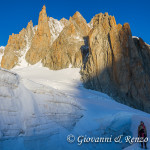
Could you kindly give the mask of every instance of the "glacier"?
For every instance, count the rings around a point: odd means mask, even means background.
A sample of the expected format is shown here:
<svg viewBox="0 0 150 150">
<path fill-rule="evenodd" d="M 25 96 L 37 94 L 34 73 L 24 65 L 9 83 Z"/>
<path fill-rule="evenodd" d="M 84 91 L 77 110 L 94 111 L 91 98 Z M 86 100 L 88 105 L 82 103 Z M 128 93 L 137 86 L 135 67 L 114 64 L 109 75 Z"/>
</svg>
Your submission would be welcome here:
<svg viewBox="0 0 150 150">
<path fill-rule="evenodd" d="M 139 143 L 130 144 L 124 142 L 120 144 L 115 142 L 109 143 L 84 143 L 81 145 L 78 144 L 77 139 L 78 136 L 93 137 L 111 137 L 109 136 L 115 137 L 121 135 L 125 136 L 129 135 L 137 137 L 137 129 L 140 121 L 143 120 L 147 128 L 148 134 L 150 131 L 150 114 L 126 106 L 115 101 L 105 94 L 95 91 L 89 90 L 84 88 L 80 79 L 80 68 L 69 68 L 57 71 L 49 70 L 48 68 L 42 67 L 41 62 L 35 65 L 26 67 L 18 67 L 18 66 L 10 71 L 0 68 L 0 149 L 5 150 L 57 150 L 70 149 L 77 150 L 84 149 L 119 150 L 123 149 L 127 150 L 140 149 Z M 70 144 L 67 140 L 67 136 L 71 134 L 75 136 L 75 142 Z M 150 145 L 148 142 L 148 148 Z"/>
</svg>

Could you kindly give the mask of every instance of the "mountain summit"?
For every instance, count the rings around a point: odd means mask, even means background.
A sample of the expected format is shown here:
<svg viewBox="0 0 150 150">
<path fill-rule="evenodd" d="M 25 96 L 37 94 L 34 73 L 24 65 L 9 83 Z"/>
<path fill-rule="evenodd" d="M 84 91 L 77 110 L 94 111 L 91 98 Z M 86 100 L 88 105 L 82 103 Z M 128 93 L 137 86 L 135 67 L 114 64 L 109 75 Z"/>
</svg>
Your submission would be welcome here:
<svg viewBox="0 0 150 150">
<path fill-rule="evenodd" d="M 89 55 L 87 61 L 82 69 L 82 79 L 84 83 L 85 87 L 96 90 L 106 93 L 114 98 L 118 101 L 122 103 L 126 104 L 135 108 L 138 108 L 145 111 L 150 112 L 150 71 L 149 73 L 150 65 L 149 57 L 150 55 L 150 48 L 146 44 L 141 38 L 132 38 L 132 35 L 130 27 L 128 23 L 125 23 L 122 27 L 121 23 L 117 25 L 114 17 L 108 15 L 108 13 L 100 14 L 96 15 L 93 19 L 93 28 L 90 32 L 89 37 Z"/>
<path fill-rule="evenodd" d="M 49 50 L 50 46 L 50 42 L 51 38 L 49 25 L 48 22 L 48 18 L 46 13 L 46 9 L 45 5 L 44 5 L 39 15 L 38 25 L 37 30 L 35 33 L 34 37 L 33 37 L 31 46 L 26 55 L 26 57 L 25 57 L 27 62 L 33 65 L 34 64 L 38 62 L 45 56 L 47 51 Z"/>
<path fill-rule="evenodd" d="M 45 57 L 46 53 L 50 48 L 50 47 L 53 42 L 58 36 L 64 27 L 63 21 L 61 22 L 60 22 L 56 19 L 51 18 L 47 17 L 45 4 L 39 14 L 39 16 L 38 25 L 33 27 L 33 25 L 32 21 L 29 22 L 26 28 L 22 29 L 19 34 L 13 34 L 10 36 L 6 47 L 5 46 L 5 51 L 3 57 L 2 56 L 1 66 L 6 69 L 11 69 L 17 66 L 28 66 L 28 64 L 34 64 L 38 62 L 43 58 Z M 66 23 L 69 20 L 65 20 L 65 25 Z"/>
<path fill-rule="evenodd" d="M 46 56 L 42 61 L 43 65 L 51 69 L 56 70 L 66 68 L 68 68 L 70 64 L 74 67 L 81 67 L 83 60 L 83 51 L 86 50 L 84 46 L 86 43 L 87 45 L 87 37 L 90 30 L 89 26 L 87 25 L 86 21 L 83 17 L 79 12 L 76 12 L 69 20 L 67 24 L 62 31 L 58 37 L 54 42 L 51 47 Z"/>
<path fill-rule="evenodd" d="M 87 88 L 104 92 L 111 96 L 115 99 L 120 102 L 138 109 L 140 109 L 150 113 L 150 47 L 140 38 L 134 37 L 133 38 L 129 23 L 123 25 L 117 24 L 114 16 L 107 15 L 108 13 L 103 14 L 101 13 L 94 16 L 89 24 L 88 24 L 81 14 L 77 12 L 68 20 L 63 18 L 59 21 L 51 17 L 49 18 L 46 13 L 46 7 L 44 5 L 39 15 L 38 25 L 33 27 L 32 21 L 29 22 L 26 28 L 21 30 L 19 34 L 13 34 L 10 36 L 1 61 L 1 66 L 6 69 L 11 69 L 15 67 L 32 65 L 40 62 L 45 67 L 47 67 L 52 70 L 58 70 L 70 67 L 77 68 L 81 68 L 81 72 L 83 84 Z"/>
</svg>

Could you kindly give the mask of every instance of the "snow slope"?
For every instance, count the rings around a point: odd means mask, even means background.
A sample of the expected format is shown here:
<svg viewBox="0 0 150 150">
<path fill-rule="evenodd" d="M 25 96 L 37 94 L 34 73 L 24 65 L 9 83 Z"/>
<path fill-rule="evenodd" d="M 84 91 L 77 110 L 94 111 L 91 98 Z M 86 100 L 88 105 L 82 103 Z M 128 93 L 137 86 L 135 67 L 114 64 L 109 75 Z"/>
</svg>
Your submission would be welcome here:
<svg viewBox="0 0 150 150">
<path fill-rule="evenodd" d="M 76 123 L 82 115 L 81 111 L 81 107 L 76 101 L 64 94 L 49 87 L 35 83 L 31 81 L 25 81 L 29 85 L 33 85 L 30 92 L 23 84 L 19 76 L 15 73 L 2 69 L 0 69 L 0 99 L 1 103 L 0 108 L 0 132 L 1 138 L 7 138 L 17 136 L 31 136 L 39 134 L 51 134 L 56 132 L 60 128 L 68 128 L 68 129 L 72 128 L 72 124 Z"/>
<path fill-rule="evenodd" d="M 82 86 L 79 73 L 80 69 L 70 68 L 57 71 L 53 71 L 43 67 L 42 67 L 40 63 L 30 67 L 13 69 L 14 73 L 1 70 L 0 79 L 3 83 L 0 87 L 0 91 L 5 91 L 6 94 L 1 96 L 0 118 L 1 122 L 0 128 L 3 139 L 0 143 L 0 149 L 5 150 L 16 150 L 57 150 L 71 150 L 69 149 L 78 150 L 76 149 L 90 150 L 94 149 L 99 150 L 120 150 L 124 148 L 127 150 L 140 149 L 138 143 L 131 144 L 123 142 L 122 144 L 112 142 L 110 143 L 83 143 L 78 146 L 77 138 L 81 135 L 85 137 L 111 137 L 109 136 L 116 137 L 120 135 L 126 136 L 131 135 L 137 137 L 137 128 L 141 119 L 145 122 L 148 132 L 148 137 L 150 132 L 150 115 L 143 112 L 118 103 L 105 94 L 98 92 L 86 89 Z M 67 143 L 67 137 L 70 133 L 75 136 L 75 143 Z M 150 147 L 149 142 L 147 147 Z M 11 136 L 13 138 L 7 138 Z"/>
<path fill-rule="evenodd" d="M 0 62 L 1 62 L 3 54 L 4 54 L 5 47 L 4 46 L 0 46 Z M 0 65 L 1 65 L 1 64 L 0 63 Z"/>
</svg>

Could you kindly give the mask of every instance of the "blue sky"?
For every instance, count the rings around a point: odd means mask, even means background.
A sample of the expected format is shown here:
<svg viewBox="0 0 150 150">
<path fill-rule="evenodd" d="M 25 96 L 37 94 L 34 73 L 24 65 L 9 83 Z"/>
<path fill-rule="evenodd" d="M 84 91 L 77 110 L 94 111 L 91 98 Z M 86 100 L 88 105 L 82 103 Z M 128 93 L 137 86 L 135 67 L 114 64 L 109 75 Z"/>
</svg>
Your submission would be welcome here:
<svg viewBox="0 0 150 150">
<path fill-rule="evenodd" d="M 132 31 L 132 35 L 135 35 L 141 37 L 146 42 L 150 45 L 150 1 L 148 0 L 141 0 L 143 1 L 135 0 L 123 0 L 125 1 L 117 0 L 81 0 L 26 0 L 0 0 L 0 7 L 1 5 L 0 12 L 0 45 L 6 45 L 9 37 L 12 33 L 20 33 L 18 32 L 22 30 L 21 29 L 26 27 L 29 21 L 32 20 L 34 25 L 37 25 L 39 13 L 43 5 L 45 4 L 47 9 L 47 15 L 50 17 L 57 18 L 55 19 L 60 19 L 64 17 L 67 19 L 71 16 L 77 11 L 79 11 L 87 21 L 88 22 L 90 22 L 91 18 L 96 15 L 95 14 L 107 12 L 111 15 L 114 15 L 117 23 L 125 24 L 123 23 L 127 22 L 129 23 Z"/>
</svg>

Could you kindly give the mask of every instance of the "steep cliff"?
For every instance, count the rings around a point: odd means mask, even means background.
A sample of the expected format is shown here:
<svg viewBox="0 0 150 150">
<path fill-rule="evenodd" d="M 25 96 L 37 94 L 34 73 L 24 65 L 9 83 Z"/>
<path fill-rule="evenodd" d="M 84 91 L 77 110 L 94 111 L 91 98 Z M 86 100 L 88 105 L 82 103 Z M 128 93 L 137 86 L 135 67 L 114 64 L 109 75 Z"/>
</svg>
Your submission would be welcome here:
<svg viewBox="0 0 150 150">
<path fill-rule="evenodd" d="M 149 54 L 150 50 L 148 46 L 144 43 L 142 39 L 136 40 L 132 38 L 130 27 L 128 23 L 125 23 L 123 26 L 119 24 L 117 25 L 114 17 L 108 15 L 108 13 L 100 14 L 96 15 L 93 19 L 93 27 L 89 35 L 89 56 L 86 63 L 83 66 L 81 71 L 82 75 L 82 79 L 84 83 L 85 87 L 104 92 L 110 95 L 120 102 L 128 105 L 145 111 L 150 112 L 150 81 L 150 75 L 149 68 L 150 70 Z"/>
<path fill-rule="evenodd" d="M 25 57 L 27 62 L 33 65 L 34 64 L 35 64 L 41 60 L 43 58 L 50 47 L 50 38 L 51 40 L 50 30 L 48 22 L 48 18 L 46 12 L 46 8 L 47 7 L 43 6 L 42 10 L 39 15 L 38 25 L 37 30 L 35 33 L 34 37 L 33 37 L 31 46 L 26 55 L 26 57 Z"/>
<path fill-rule="evenodd" d="M 34 30 L 32 21 L 31 20 L 28 24 L 26 29 L 23 28 L 20 32 L 19 34 L 12 34 L 9 38 L 7 45 L 5 48 L 4 54 L 2 58 L 1 65 L 1 67 L 8 69 L 12 69 L 14 67 L 18 64 L 19 64 L 19 58 L 23 56 L 26 52 L 26 51 L 30 45 L 31 44 L 31 40 L 34 34 Z"/>
</svg>

